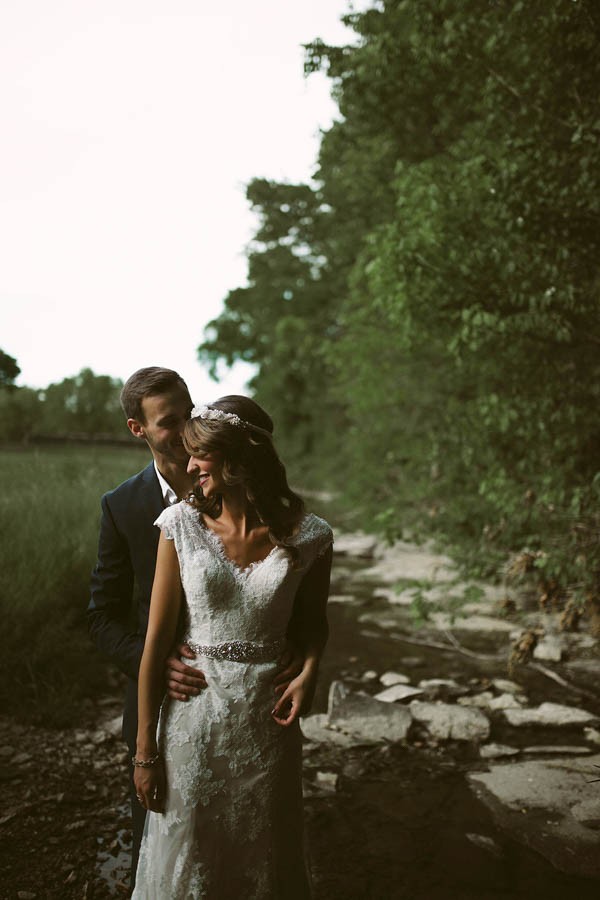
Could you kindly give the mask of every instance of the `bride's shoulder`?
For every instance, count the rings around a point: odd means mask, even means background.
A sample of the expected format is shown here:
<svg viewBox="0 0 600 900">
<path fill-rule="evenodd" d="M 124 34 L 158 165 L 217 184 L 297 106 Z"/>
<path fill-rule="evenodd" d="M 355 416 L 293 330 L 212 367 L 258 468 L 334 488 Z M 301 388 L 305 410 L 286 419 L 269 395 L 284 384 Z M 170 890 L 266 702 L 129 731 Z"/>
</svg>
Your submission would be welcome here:
<svg viewBox="0 0 600 900">
<path fill-rule="evenodd" d="M 166 538 L 170 538 L 173 530 L 186 524 L 189 519 L 193 516 L 197 517 L 198 513 L 187 502 L 182 500 L 164 509 L 157 519 L 155 520 L 154 525 L 159 527 L 165 534 Z"/>
<path fill-rule="evenodd" d="M 308 545 L 314 547 L 318 555 L 324 552 L 334 541 L 333 530 L 326 520 L 312 513 L 306 513 L 301 520 L 299 526 L 296 536 L 296 540 L 299 545 Z"/>
</svg>

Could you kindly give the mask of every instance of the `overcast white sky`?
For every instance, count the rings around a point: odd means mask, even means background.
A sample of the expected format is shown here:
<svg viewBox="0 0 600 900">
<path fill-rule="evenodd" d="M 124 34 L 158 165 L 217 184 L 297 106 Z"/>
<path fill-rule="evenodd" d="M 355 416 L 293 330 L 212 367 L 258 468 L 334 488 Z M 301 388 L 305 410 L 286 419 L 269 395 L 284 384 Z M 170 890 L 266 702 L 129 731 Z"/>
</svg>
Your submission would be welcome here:
<svg viewBox="0 0 600 900">
<path fill-rule="evenodd" d="M 195 353 L 206 323 L 218 314 L 227 291 L 246 282 L 244 248 L 255 225 L 244 198 L 244 184 L 254 176 L 293 181 L 309 179 L 316 159 L 319 128 L 327 128 L 336 112 L 327 78 L 319 74 L 303 79 L 303 44 L 318 36 L 335 44 L 354 39 L 338 20 L 349 8 L 348 0 L 221 0 L 220 4 L 187 0 L 6 0 L 0 6 L 0 348 L 16 358 L 23 371 L 18 383 L 41 387 L 91 366 L 95 372 L 125 378 L 139 366 L 157 364 L 176 367 L 187 380 L 196 401 L 243 389 L 247 369 L 240 367 L 216 386 L 199 366 Z M 356 10 L 372 5 L 367 0 L 353 3 Z"/>
</svg>

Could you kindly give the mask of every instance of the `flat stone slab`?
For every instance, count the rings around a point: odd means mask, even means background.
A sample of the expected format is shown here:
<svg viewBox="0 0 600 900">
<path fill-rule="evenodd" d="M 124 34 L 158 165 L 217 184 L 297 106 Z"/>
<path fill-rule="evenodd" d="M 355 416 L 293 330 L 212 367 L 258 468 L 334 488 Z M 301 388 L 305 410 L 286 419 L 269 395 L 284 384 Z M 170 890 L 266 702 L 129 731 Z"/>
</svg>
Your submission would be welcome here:
<svg viewBox="0 0 600 900">
<path fill-rule="evenodd" d="M 377 700 L 388 703 L 392 702 L 401 701 L 423 695 L 423 690 L 404 684 L 395 684 L 374 695 Z"/>
<path fill-rule="evenodd" d="M 335 555 L 350 556 L 369 559 L 373 559 L 375 555 L 378 545 L 377 539 L 371 535 L 360 532 L 346 534 L 336 535 L 333 549 Z"/>
<path fill-rule="evenodd" d="M 583 759 L 565 758 L 506 763 L 491 763 L 489 773 L 469 773 L 468 781 L 479 798 L 490 808 L 497 823 L 513 837 L 544 856 L 558 869 L 581 876 L 596 878 L 600 877 L 600 833 L 595 826 L 597 810 L 580 806 L 590 799 L 590 786 L 586 783 L 599 775 L 595 765 L 600 765 L 600 755 Z M 592 822 L 592 827 L 583 824 L 583 819 Z"/>
<path fill-rule="evenodd" d="M 491 743 L 480 746 L 479 751 L 480 757 L 484 759 L 490 759 L 514 757 L 520 753 L 519 749 L 506 745 L 494 743 Z"/>
<path fill-rule="evenodd" d="M 490 724 L 487 718 L 480 710 L 441 702 L 430 703 L 414 700 L 410 705 L 410 710 L 414 719 L 425 725 L 430 735 L 441 740 L 474 741 L 487 740 L 490 730 Z"/>
<path fill-rule="evenodd" d="M 394 615 L 395 611 L 391 607 L 389 611 L 383 612 L 375 612 L 377 611 L 363 613 L 357 617 L 357 621 L 362 624 L 372 624 L 384 630 L 391 630 L 402 627 L 406 621 L 406 617 L 399 617 Z"/>
<path fill-rule="evenodd" d="M 598 717 L 587 711 L 582 709 L 549 702 L 546 702 L 535 708 L 509 709 L 502 711 L 508 723 L 515 727 L 533 725 L 563 727 L 592 724 L 597 721 Z"/>
<path fill-rule="evenodd" d="M 576 804 L 571 808 L 571 812 L 575 819 L 583 825 L 588 828 L 596 830 L 600 830 L 600 797 L 583 800 Z"/>
<path fill-rule="evenodd" d="M 408 707 L 397 704 L 378 700 L 366 694 L 351 691 L 343 682 L 335 681 L 330 686 L 328 709 L 328 725 L 357 738 L 365 739 L 372 742 L 405 740 L 412 722 L 412 716 Z"/>
<path fill-rule="evenodd" d="M 399 541 L 391 547 L 385 547 L 380 550 L 380 557 L 374 566 L 361 572 L 363 576 L 375 579 L 384 584 L 393 584 L 402 580 L 434 582 L 455 580 L 456 574 L 456 567 L 449 557 L 436 553 L 427 545 L 419 546 L 405 542 Z"/>
<path fill-rule="evenodd" d="M 338 603 L 348 605 L 354 604 L 360 602 L 357 597 L 353 595 L 343 594 L 331 594 L 328 599 L 328 603 Z"/>
<path fill-rule="evenodd" d="M 500 634 L 508 636 L 515 626 L 505 620 L 496 617 L 480 615 L 472 615 L 464 618 L 452 617 L 449 613 L 441 612 L 431 613 L 430 620 L 437 628 L 458 631 Z"/>
<path fill-rule="evenodd" d="M 582 756 L 591 754 L 593 752 L 592 748 L 582 745 L 533 745 L 523 748 L 522 752 L 526 755 L 547 755 L 558 756 L 577 755 Z"/>
</svg>

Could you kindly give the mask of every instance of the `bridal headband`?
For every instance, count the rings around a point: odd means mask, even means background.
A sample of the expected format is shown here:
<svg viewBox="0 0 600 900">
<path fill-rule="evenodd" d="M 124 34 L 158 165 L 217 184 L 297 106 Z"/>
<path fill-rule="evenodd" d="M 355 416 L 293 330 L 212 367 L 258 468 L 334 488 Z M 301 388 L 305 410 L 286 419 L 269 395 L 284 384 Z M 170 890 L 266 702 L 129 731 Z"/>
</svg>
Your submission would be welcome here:
<svg viewBox="0 0 600 900">
<path fill-rule="evenodd" d="M 202 405 L 193 407 L 191 414 L 191 418 L 200 418 L 204 420 L 224 422 L 240 427 L 253 427 L 252 425 L 233 413 L 229 413 L 221 410 L 212 408 L 206 405 Z"/>
<path fill-rule="evenodd" d="M 213 408 L 207 405 L 202 405 L 193 407 L 191 414 L 191 419 L 198 418 L 203 420 L 220 422 L 230 424 L 243 429 L 249 429 L 265 436 L 272 441 L 272 433 L 263 428 L 241 418 L 236 414 Z"/>
</svg>

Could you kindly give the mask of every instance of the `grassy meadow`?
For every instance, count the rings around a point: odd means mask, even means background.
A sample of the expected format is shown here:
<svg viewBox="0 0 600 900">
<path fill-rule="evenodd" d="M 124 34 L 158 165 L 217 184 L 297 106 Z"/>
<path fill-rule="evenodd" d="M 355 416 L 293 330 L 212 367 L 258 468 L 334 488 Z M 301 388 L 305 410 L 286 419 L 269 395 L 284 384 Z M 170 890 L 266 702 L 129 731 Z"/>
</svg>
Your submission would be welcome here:
<svg viewBox="0 0 600 900">
<path fill-rule="evenodd" d="M 61 725 L 71 721 L 81 703 L 89 702 L 105 682 L 108 670 L 86 635 L 85 612 L 88 600 L 90 571 L 95 564 L 101 495 L 146 465 L 151 457 L 136 447 L 71 446 L 0 449 L 2 488 L 0 495 L 0 700 L 3 711 L 48 724 Z"/>
</svg>

